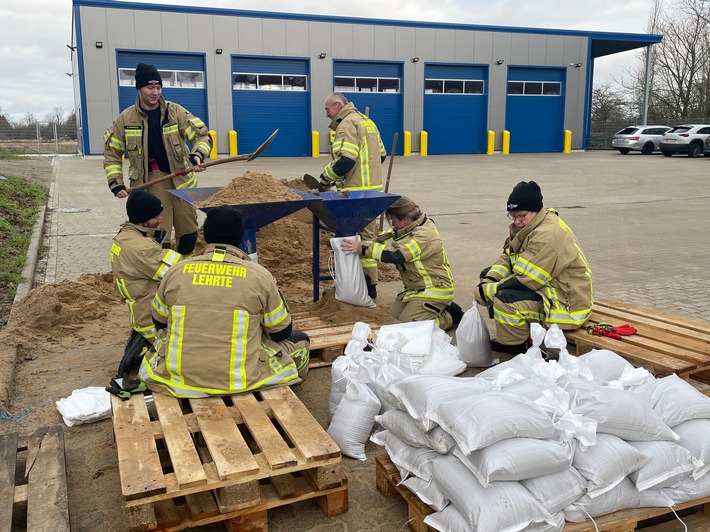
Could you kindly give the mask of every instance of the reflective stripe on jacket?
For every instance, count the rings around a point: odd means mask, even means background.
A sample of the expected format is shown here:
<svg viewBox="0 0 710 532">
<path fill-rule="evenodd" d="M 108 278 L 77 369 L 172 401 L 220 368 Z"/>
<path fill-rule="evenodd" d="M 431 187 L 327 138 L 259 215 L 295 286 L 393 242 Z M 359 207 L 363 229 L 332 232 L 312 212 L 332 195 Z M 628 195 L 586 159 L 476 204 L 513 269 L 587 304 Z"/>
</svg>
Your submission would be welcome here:
<svg viewBox="0 0 710 532">
<path fill-rule="evenodd" d="M 576 328 L 585 323 L 591 314 L 593 298 L 592 273 L 586 258 L 573 233 L 554 209 L 542 209 L 529 224 L 519 230 L 511 223 L 511 236 L 506 241 L 503 253 L 489 271 L 487 275 L 504 280 L 501 273 L 510 272 L 522 283 L 542 296 L 546 327 L 556 322 L 563 329 Z"/>
<path fill-rule="evenodd" d="M 140 109 L 138 97 L 135 104 L 122 112 L 111 127 L 107 129 L 104 135 L 104 168 L 110 189 L 122 184 L 128 188 L 146 182 L 148 172 L 148 116 Z M 190 152 L 199 155 L 204 162 L 210 154 L 212 144 L 208 129 L 203 121 L 178 104 L 165 100 L 161 96 L 160 100 L 162 135 L 171 173 L 192 167 L 189 158 Z M 193 188 L 197 185 L 194 172 L 189 173 L 173 178 L 176 188 Z M 129 161 L 129 168 L 128 172 L 130 184 L 126 185 L 123 178 L 122 160 L 125 153 Z M 186 141 L 191 142 L 192 152 L 187 149 Z"/>
<path fill-rule="evenodd" d="M 161 283 L 153 303 L 153 319 L 167 324 L 167 328 L 160 331 L 156 354 L 143 361 L 139 374 L 151 389 L 165 390 L 178 397 L 201 397 L 252 391 L 258 388 L 289 383 L 299 378 L 295 363 L 269 335 L 283 330 L 291 324 L 290 314 L 273 277 L 264 267 L 252 262 L 246 254 L 234 247 L 210 244 L 203 254 L 181 262 L 179 266 L 170 270 Z"/>
<path fill-rule="evenodd" d="M 154 342 L 155 332 L 152 316 L 152 302 L 157 290 L 159 283 L 170 267 L 179 261 L 181 257 L 179 253 L 162 247 L 155 239 L 156 230 L 145 228 L 127 222 L 121 225 L 120 231 L 113 238 L 111 249 L 111 263 L 115 288 L 124 303 L 128 306 L 132 328 L 152 343 Z"/>
<path fill-rule="evenodd" d="M 446 304 L 454 299 L 454 282 L 443 243 L 434 222 L 423 214 L 419 218 L 401 230 L 388 232 L 378 237 L 377 241 L 368 245 L 365 251 L 367 257 L 380 261 L 383 251 L 400 251 L 405 259 L 404 264 L 395 264 L 400 273 L 405 289 L 403 301 L 414 299 L 429 299 Z"/>
<path fill-rule="evenodd" d="M 332 161 L 323 172 L 325 178 L 336 183 L 339 190 L 379 190 L 383 187 L 381 158 L 385 156 L 386 152 L 376 125 L 371 119 L 357 111 L 352 102 L 348 102 L 331 122 L 330 127 L 335 133 L 330 149 Z M 336 174 L 333 168 L 335 164 L 342 156 L 355 161 L 354 167 L 344 176 Z"/>
</svg>

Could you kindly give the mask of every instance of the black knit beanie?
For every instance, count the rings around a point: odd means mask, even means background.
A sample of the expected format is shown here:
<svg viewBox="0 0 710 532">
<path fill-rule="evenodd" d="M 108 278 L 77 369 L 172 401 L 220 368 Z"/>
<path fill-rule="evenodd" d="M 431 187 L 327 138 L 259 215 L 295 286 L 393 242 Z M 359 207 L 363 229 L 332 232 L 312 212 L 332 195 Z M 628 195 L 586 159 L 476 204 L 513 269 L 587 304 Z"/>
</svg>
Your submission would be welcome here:
<svg viewBox="0 0 710 532">
<path fill-rule="evenodd" d="M 508 199 L 507 204 L 507 211 L 529 211 L 538 212 L 542 210 L 543 206 L 543 198 L 540 187 L 534 180 L 529 182 L 521 181 L 515 186 Z"/>
<path fill-rule="evenodd" d="M 135 75 L 135 85 L 137 90 L 148 85 L 159 84 L 162 88 L 162 79 L 156 67 L 152 65 L 143 63 L 139 63 L 136 68 Z"/>
<path fill-rule="evenodd" d="M 226 244 L 235 246 L 239 246 L 242 241 L 244 233 L 244 227 L 243 218 L 238 209 L 230 206 L 220 206 L 209 210 L 206 215 L 206 219 L 203 225 L 203 236 L 206 243 L 211 244 Z"/>
<path fill-rule="evenodd" d="M 126 210 L 130 222 L 134 224 L 139 224 L 147 221 L 157 216 L 163 211 L 163 207 L 159 199 L 146 191 L 140 189 L 131 192 L 126 203 Z"/>
</svg>

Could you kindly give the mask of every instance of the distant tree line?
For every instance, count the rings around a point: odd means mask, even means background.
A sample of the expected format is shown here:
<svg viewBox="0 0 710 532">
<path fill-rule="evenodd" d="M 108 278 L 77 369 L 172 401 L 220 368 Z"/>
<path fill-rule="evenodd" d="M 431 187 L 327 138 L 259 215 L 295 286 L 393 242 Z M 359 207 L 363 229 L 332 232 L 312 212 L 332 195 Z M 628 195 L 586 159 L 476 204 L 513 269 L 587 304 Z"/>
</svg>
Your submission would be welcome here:
<svg viewBox="0 0 710 532">
<path fill-rule="evenodd" d="M 40 127 L 41 136 L 47 140 L 53 138 L 54 132 L 54 125 L 56 124 L 57 136 L 59 140 L 76 140 L 77 136 L 76 117 L 74 111 L 65 116 L 64 110 L 60 107 L 56 107 L 41 120 L 37 118 L 34 114 L 29 112 L 25 114 L 21 120 L 17 121 L 11 120 L 5 112 L 0 107 L 0 140 L 12 140 L 37 139 L 37 127 Z"/>
<path fill-rule="evenodd" d="M 662 34 L 662 42 L 652 46 L 649 83 L 648 123 L 665 123 L 672 125 L 691 120 L 708 120 L 710 116 L 710 0 L 652 0 L 647 31 L 652 34 Z M 638 123 L 643 115 L 643 100 L 647 49 L 637 52 L 637 63 L 634 68 L 628 69 L 623 79 L 595 87 L 592 96 L 592 121 L 596 123 Z"/>
</svg>

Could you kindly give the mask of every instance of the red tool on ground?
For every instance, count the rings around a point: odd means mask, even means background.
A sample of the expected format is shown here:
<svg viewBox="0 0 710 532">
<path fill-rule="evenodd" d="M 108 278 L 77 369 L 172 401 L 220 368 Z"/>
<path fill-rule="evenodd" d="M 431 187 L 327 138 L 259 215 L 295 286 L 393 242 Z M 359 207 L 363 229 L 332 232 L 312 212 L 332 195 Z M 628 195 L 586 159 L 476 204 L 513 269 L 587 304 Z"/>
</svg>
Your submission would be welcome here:
<svg viewBox="0 0 710 532">
<path fill-rule="evenodd" d="M 614 326 L 611 324 L 604 322 L 600 322 L 595 325 L 591 325 L 587 327 L 587 332 L 592 335 L 608 337 L 619 340 L 624 336 L 629 336 L 636 333 L 637 329 L 632 326 L 625 324 L 618 326 Z"/>
</svg>

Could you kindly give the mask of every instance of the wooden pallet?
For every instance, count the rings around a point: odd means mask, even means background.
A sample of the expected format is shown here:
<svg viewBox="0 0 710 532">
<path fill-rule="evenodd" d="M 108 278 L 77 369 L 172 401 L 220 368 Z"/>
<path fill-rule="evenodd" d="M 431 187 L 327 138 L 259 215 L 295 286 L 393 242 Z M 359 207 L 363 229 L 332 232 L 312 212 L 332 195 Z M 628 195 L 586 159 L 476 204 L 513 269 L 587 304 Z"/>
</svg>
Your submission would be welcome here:
<svg viewBox="0 0 710 532">
<path fill-rule="evenodd" d="M 310 369 L 331 365 L 338 356 L 342 355 L 345 347 L 352 337 L 352 330 L 355 322 L 351 323 L 335 325 L 326 323 L 322 318 L 304 315 L 295 315 L 293 328 L 302 331 L 309 335 L 311 343 L 311 360 L 309 364 Z M 381 326 L 370 324 L 373 333 Z"/>
<path fill-rule="evenodd" d="M 659 378 L 674 373 L 683 379 L 695 381 L 694 383 L 710 383 L 710 324 L 664 313 L 651 309 L 629 304 L 614 300 L 595 301 L 591 317 L 587 325 L 596 324 L 602 321 L 616 325 L 629 324 L 637 328 L 637 333 L 618 340 L 606 337 L 594 336 L 587 333 L 586 326 L 579 330 L 565 332 L 568 341 L 575 346 L 576 355 L 583 354 L 595 348 L 612 350 L 625 358 L 637 367 L 644 367 Z M 702 390 L 707 392 L 710 388 Z"/>
<path fill-rule="evenodd" d="M 28 438 L 20 438 L 16 432 L 0 437 L 0 531 L 5 532 L 16 529 L 24 529 L 34 531 L 61 532 L 70 530 L 63 433 L 61 426 L 39 428 Z M 16 525 L 13 529 L 13 518 Z"/>
<path fill-rule="evenodd" d="M 245 394 L 199 399 L 177 399 L 171 396 L 134 394 L 127 402 L 112 396 L 113 422 L 123 499 L 131 530 L 178 530 L 229 519 L 233 523 L 249 523 L 249 530 L 268 530 L 267 509 L 313 498 L 328 516 L 340 514 L 348 510 L 348 485 L 341 468 L 340 450 L 288 386 Z"/>
<path fill-rule="evenodd" d="M 637 530 L 648 532 L 666 532 L 683 530 L 682 526 L 669 508 L 639 508 L 624 510 L 595 518 L 596 528 L 590 520 L 583 523 L 565 523 L 564 532 L 631 532 Z M 412 532 L 437 532 L 424 522 L 424 518 L 435 511 L 400 483 L 401 478 L 397 468 L 391 461 L 387 453 L 376 456 L 376 487 L 383 496 L 390 496 L 399 493 L 407 503 L 409 520 L 407 524 Z M 702 499 L 674 506 L 674 510 L 680 514 L 689 531 L 710 531 L 710 496 Z"/>
</svg>

